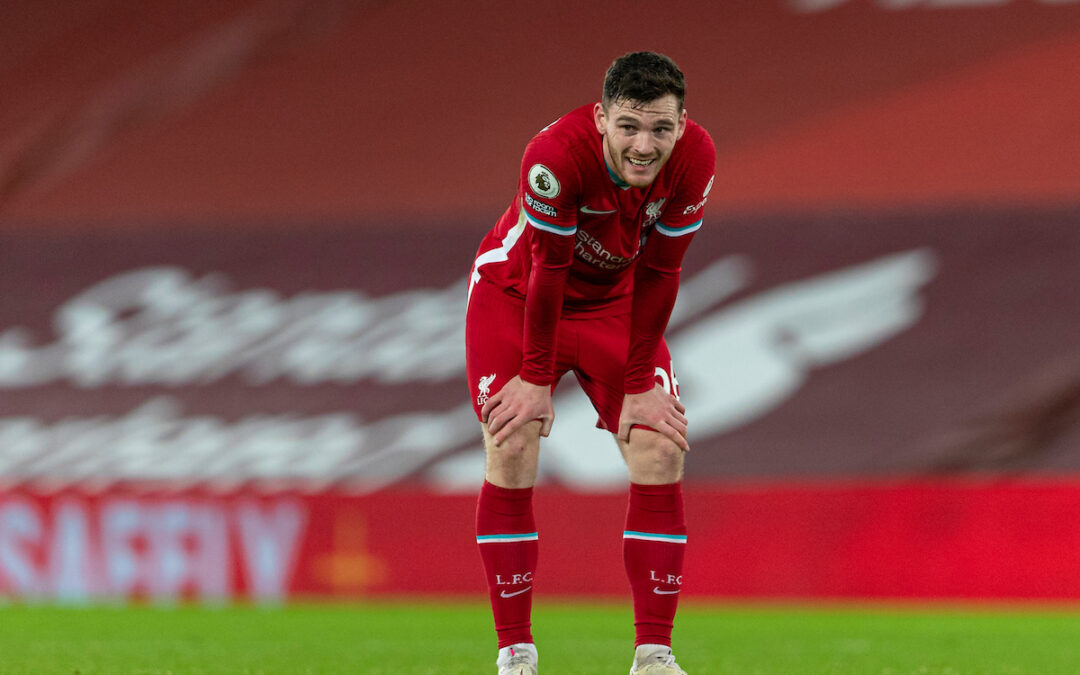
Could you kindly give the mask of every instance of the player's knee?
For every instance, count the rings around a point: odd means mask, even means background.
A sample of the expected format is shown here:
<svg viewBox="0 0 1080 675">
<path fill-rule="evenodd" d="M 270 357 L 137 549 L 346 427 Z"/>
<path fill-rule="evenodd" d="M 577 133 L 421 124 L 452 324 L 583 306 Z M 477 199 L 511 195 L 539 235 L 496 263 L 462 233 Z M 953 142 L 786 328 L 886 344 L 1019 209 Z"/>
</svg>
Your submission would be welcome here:
<svg viewBox="0 0 1080 675">
<path fill-rule="evenodd" d="M 656 431 L 640 434 L 632 434 L 628 457 L 628 461 L 631 477 L 634 482 L 658 484 L 676 482 L 682 478 L 684 452 L 675 442 Z"/>
<path fill-rule="evenodd" d="M 514 456 L 491 454 L 486 457 L 485 476 L 487 481 L 497 486 L 507 488 L 522 488 L 531 487 L 535 484 L 537 473 L 537 466 L 535 460 L 531 460 L 526 454 L 522 453 Z"/>
<path fill-rule="evenodd" d="M 656 465 L 660 467 L 669 467 L 673 469 L 681 469 L 683 462 L 684 452 L 676 443 L 665 436 L 657 434 L 650 440 L 646 451 Z"/>
<path fill-rule="evenodd" d="M 493 435 L 484 427 L 485 450 L 490 455 L 513 457 L 538 450 L 540 437 L 539 433 L 541 426 L 540 421 L 534 421 L 524 425 L 508 436 L 497 445 Z"/>
<path fill-rule="evenodd" d="M 490 482 L 501 487 L 513 488 L 528 487 L 535 482 L 537 471 L 537 462 L 539 450 L 539 433 L 540 423 L 536 422 L 525 425 L 496 445 L 493 436 L 485 429 L 486 479 Z"/>
</svg>

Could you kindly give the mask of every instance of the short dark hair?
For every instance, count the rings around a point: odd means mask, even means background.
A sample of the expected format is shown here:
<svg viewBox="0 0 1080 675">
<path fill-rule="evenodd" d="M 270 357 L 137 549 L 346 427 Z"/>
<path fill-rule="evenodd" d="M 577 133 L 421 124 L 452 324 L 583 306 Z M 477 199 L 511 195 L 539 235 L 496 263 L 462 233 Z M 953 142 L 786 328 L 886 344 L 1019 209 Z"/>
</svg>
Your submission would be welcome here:
<svg viewBox="0 0 1080 675">
<path fill-rule="evenodd" d="M 673 60 L 665 55 L 653 52 L 632 52 L 617 58 L 607 70 L 604 81 L 602 103 L 605 109 L 615 102 L 626 100 L 642 103 L 650 102 L 668 94 L 674 94 L 678 100 L 679 109 L 682 109 L 685 96 L 685 77 Z"/>
</svg>

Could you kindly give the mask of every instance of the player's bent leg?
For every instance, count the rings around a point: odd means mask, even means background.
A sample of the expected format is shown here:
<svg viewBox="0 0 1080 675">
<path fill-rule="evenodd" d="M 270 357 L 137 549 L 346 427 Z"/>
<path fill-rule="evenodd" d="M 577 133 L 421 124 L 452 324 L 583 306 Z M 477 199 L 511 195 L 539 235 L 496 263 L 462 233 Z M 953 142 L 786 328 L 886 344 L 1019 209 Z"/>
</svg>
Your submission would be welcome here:
<svg viewBox="0 0 1080 675">
<path fill-rule="evenodd" d="M 537 473 L 540 422 L 534 422 L 524 426 L 497 446 L 484 426 L 486 464 L 485 479 L 477 502 L 476 537 L 487 579 L 490 599 L 500 652 L 497 664 L 499 675 L 536 675 L 536 652 L 531 631 L 532 586 L 538 555 L 538 533 L 533 514 L 532 495 Z"/>
<path fill-rule="evenodd" d="M 683 580 L 683 562 L 687 538 L 681 486 L 684 465 L 683 452 L 674 442 L 657 432 L 646 429 L 633 429 L 628 443 L 618 442 L 629 469 L 631 481 L 624 535 L 624 561 L 633 596 L 635 623 L 635 657 L 631 675 L 685 675 L 675 661 L 670 648 L 672 631 Z"/>
</svg>

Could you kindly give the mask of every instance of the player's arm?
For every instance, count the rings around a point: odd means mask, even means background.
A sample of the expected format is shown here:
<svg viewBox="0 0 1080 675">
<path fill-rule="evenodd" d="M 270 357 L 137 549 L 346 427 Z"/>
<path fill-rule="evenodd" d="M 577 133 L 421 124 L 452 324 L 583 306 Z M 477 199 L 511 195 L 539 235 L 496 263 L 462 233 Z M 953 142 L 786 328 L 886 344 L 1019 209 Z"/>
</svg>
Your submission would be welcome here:
<svg viewBox="0 0 1080 675">
<path fill-rule="evenodd" d="M 684 408 L 674 395 L 656 384 L 654 369 L 656 351 L 666 329 L 677 295 L 683 257 L 696 231 L 702 226 L 704 205 L 711 187 L 716 154 L 710 138 L 703 132 L 695 147 L 695 157 L 689 168 L 684 188 L 673 198 L 671 208 L 661 219 L 648 239 L 636 264 L 629 353 L 624 379 L 624 399 L 618 433 L 621 439 L 628 440 L 631 428 L 636 424 L 647 426 L 664 434 L 684 450 L 690 450 L 686 437 L 687 421 Z"/>
<path fill-rule="evenodd" d="M 639 424 L 652 428 L 668 437 L 685 451 L 690 449 L 686 438 L 687 426 L 685 409 L 675 396 L 656 383 L 654 368 L 656 352 L 665 330 L 677 295 L 683 256 L 700 222 L 696 222 L 689 229 L 674 236 L 663 234 L 658 230 L 651 235 L 635 268 L 634 293 L 631 321 L 630 346 L 624 380 L 624 401 L 619 423 L 618 437 L 627 442 L 632 425 Z"/>
<path fill-rule="evenodd" d="M 533 162 L 527 149 L 523 178 L 521 212 L 527 223 L 527 239 L 531 248 L 531 266 L 526 295 L 525 320 L 522 351 L 523 359 L 521 371 L 489 399 L 480 413 L 497 445 L 527 422 L 537 419 L 541 421 L 541 436 L 548 436 L 554 416 L 551 401 L 551 388 L 554 378 L 556 336 L 562 307 L 564 290 L 572 261 L 577 223 L 573 187 L 570 183 L 575 174 L 568 169 L 554 170 L 539 162 Z"/>
<path fill-rule="evenodd" d="M 570 261 L 566 249 L 572 256 L 572 238 L 543 233 L 535 238 L 544 242 L 533 247 L 543 249 L 540 253 L 535 252 L 527 289 L 523 349 L 523 362 L 519 374 L 506 383 L 485 405 L 482 415 L 497 445 L 523 425 L 535 419 L 541 420 L 541 436 L 548 436 L 554 417 L 551 399 L 555 354 L 555 340 Z"/>
</svg>

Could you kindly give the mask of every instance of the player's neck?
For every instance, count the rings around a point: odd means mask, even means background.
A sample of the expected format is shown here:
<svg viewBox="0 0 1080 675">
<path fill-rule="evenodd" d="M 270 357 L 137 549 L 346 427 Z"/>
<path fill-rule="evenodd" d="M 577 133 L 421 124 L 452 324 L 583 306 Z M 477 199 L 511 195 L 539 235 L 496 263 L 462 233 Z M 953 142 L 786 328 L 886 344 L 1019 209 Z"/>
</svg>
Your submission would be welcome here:
<svg viewBox="0 0 1080 675">
<path fill-rule="evenodd" d="M 605 157 L 605 167 L 611 180 L 621 189 L 626 190 L 630 188 L 631 186 L 620 178 L 611 167 Z"/>
</svg>

